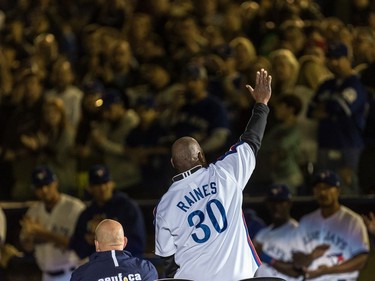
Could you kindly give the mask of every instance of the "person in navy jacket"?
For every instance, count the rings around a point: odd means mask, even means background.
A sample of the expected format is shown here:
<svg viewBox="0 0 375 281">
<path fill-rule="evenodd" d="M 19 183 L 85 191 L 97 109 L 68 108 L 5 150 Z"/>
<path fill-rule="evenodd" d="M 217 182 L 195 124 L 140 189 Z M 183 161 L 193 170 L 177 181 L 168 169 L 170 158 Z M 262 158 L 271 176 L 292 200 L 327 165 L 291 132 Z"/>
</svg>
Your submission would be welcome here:
<svg viewBox="0 0 375 281">
<path fill-rule="evenodd" d="M 75 281 L 96 280 L 100 281 L 109 280 L 116 280 L 120 281 L 125 280 L 132 280 L 153 281 L 158 279 L 158 274 L 156 269 L 153 264 L 149 261 L 134 257 L 128 252 L 124 250 L 127 244 L 127 237 L 124 236 L 124 231 L 122 225 L 117 221 L 109 219 L 105 219 L 99 223 L 95 231 L 95 244 L 96 252 L 90 256 L 89 261 L 74 271 L 70 280 Z"/>
</svg>

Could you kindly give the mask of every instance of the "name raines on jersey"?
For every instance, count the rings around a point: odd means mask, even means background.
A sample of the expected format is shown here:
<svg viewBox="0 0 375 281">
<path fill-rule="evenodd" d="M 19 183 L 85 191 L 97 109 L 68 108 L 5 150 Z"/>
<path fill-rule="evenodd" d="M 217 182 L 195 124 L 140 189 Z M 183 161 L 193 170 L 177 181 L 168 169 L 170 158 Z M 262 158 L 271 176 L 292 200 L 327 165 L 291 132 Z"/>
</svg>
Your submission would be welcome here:
<svg viewBox="0 0 375 281">
<path fill-rule="evenodd" d="M 106 277 L 98 279 L 97 281 L 131 281 L 142 280 L 141 275 L 139 273 L 133 274 L 128 274 L 128 275 L 123 277 L 121 272 L 116 276 Z"/>
<path fill-rule="evenodd" d="M 181 210 L 185 212 L 187 212 L 192 205 L 202 199 L 210 195 L 218 193 L 217 192 L 217 187 L 216 189 L 217 184 L 214 182 L 210 182 L 210 183 L 194 189 L 184 196 L 184 199 L 178 202 L 176 206 Z"/>
</svg>

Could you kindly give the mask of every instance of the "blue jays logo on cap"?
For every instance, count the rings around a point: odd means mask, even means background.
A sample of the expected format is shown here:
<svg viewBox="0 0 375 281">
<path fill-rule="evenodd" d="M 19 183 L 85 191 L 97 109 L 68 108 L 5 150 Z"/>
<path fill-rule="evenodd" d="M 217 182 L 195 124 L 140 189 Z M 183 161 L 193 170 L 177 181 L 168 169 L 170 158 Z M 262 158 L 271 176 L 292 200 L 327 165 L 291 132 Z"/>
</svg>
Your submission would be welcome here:
<svg viewBox="0 0 375 281">
<path fill-rule="evenodd" d="M 326 170 L 318 173 L 315 177 L 312 184 L 313 184 L 314 187 L 317 184 L 321 183 L 325 183 L 331 186 L 341 187 L 340 186 L 340 180 L 338 175 L 334 172 L 330 170 Z"/>
<path fill-rule="evenodd" d="M 283 201 L 290 200 L 291 198 L 291 194 L 289 189 L 287 185 L 283 184 L 272 184 L 269 189 L 267 195 L 267 200 L 270 201 Z"/>
<path fill-rule="evenodd" d="M 108 169 L 105 165 L 99 164 L 91 167 L 89 171 L 89 183 L 92 185 L 94 185 L 106 183 L 110 181 L 111 179 Z"/>
<path fill-rule="evenodd" d="M 35 168 L 32 173 L 32 186 L 36 188 L 48 185 L 57 180 L 57 178 L 55 174 L 49 167 L 45 166 L 39 166 Z"/>
</svg>

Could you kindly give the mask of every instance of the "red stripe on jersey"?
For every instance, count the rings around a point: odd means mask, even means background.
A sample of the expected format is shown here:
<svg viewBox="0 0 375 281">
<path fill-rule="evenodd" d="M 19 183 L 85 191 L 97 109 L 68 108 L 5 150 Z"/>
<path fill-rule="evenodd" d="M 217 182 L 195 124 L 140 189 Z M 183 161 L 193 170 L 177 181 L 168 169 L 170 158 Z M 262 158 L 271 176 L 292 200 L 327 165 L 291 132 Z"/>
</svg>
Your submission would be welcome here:
<svg viewBox="0 0 375 281">
<path fill-rule="evenodd" d="M 252 243 L 250 236 L 248 232 L 248 229 L 243 212 L 242 213 L 242 217 L 243 221 L 247 236 L 247 240 L 253 256 L 258 266 L 260 266 L 262 263 L 255 249 L 255 248 Z"/>
</svg>

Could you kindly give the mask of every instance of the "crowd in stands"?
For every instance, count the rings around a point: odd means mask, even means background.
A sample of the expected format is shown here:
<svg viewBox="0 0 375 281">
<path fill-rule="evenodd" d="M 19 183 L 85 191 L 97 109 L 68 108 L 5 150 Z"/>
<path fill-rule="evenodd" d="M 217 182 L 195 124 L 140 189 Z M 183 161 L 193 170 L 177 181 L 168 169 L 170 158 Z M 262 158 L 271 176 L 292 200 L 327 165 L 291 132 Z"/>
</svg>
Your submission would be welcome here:
<svg viewBox="0 0 375 281">
<path fill-rule="evenodd" d="M 257 195 L 272 182 L 283 182 L 289 185 L 294 195 L 305 195 L 312 191 L 307 188 L 311 174 L 321 167 L 337 170 L 343 179 L 343 193 L 350 195 L 372 194 L 375 190 L 374 174 L 370 170 L 374 163 L 374 99 L 375 87 L 373 78 L 375 55 L 375 1 L 264 0 L 252 1 L 228 0 L 115 0 L 111 1 L 95 0 L 58 1 L 54 0 L 0 1 L 0 152 L 0 200 L 27 200 L 35 198 L 30 186 L 30 174 L 37 165 L 49 165 L 57 174 L 61 191 L 84 199 L 88 168 L 95 164 L 107 164 L 118 187 L 136 198 L 159 198 L 168 186 L 173 172 L 169 169 L 170 145 L 178 136 L 191 135 L 201 143 L 211 162 L 221 155 L 242 131 L 249 116 L 253 101 L 246 91 L 245 84 L 253 85 L 254 73 L 261 68 L 267 69 L 273 77 L 273 98 L 270 103 L 271 113 L 267 127 L 264 150 L 260 152 L 256 170 L 246 191 Z M 321 136 L 322 119 L 314 111 L 318 105 L 318 94 L 325 96 L 324 82 L 332 79 L 339 85 L 343 80 L 332 62 L 342 57 L 348 61 L 348 72 L 357 78 L 358 88 L 347 87 L 336 93 L 342 97 L 340 109 L 328 104 L 324 117 L 331 123 L 344 115 L 356 124 L 344 127 L 353 131 L 343 137 L 334 130 Z M 327 64 L 326 52 L 332 44 L 336 46 Z M 336 141 L 354 135 L 356 140 Z M 328 160 L 321 163 L 322 148 Z M 361 96 L 361 106 L 355 101 Z"/>
</svg>

